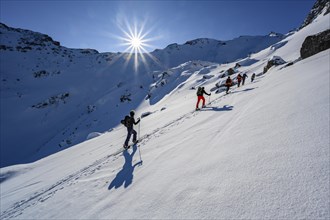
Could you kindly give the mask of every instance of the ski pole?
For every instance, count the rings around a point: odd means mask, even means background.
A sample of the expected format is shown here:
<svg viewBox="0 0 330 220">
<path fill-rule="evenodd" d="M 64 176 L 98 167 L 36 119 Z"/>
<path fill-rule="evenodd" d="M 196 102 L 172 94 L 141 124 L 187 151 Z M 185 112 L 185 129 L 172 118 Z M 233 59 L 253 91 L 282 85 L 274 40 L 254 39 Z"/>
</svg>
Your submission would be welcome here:
<svg viewBox="0 0 330 220">
<path fill-rule="evenodd" d="M 140 160 L 141 166 L 143 161 L 142 160 L 140 148 L 138 145 L 139 152 Z"/>
<path fill-rule="evenodd" d="M 138 139 L 140 142 L 140 127 L 141 121 L 140 119 L 138 130 Z M 142 166 L 142 159 L 141 155 L 140 146 L 138 146 L 140 159 L 141 164 Z"/>
<path fill-rule="evenodd" d="M 141 119 L 139 117 L 140 120 L 138 128 L 138 139 L 140 142 L 140 129 Z"/>
</svg>

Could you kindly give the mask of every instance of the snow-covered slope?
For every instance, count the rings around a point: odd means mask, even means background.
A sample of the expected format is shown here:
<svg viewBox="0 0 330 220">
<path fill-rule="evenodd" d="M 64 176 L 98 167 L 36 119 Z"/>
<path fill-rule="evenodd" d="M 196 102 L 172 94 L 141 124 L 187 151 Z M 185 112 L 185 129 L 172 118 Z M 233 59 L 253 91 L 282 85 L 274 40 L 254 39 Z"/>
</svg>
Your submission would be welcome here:
<svg viewBox="0 0 330 220">
<path fill-rule="evenodd" d="M 258 75 L 253 84 L 248 77 L 246 84 L 239 88 L 234 87 L 229 95 L 213 92 L 210 98 L 206 97 L 209 106 L 201 111 L 194 111 L 196 97 L 194 88 L 201 85 L 205 86 L 206 91 L 219 91 L 224 80 L 222 76 L 225 71 L 234 66 L 236 62 L 220 65 L 201 62 L 187 62 L 163 73 L 151 84 L 151 98 L 143 101 L 136 109 L 138 115 L 147 112 L 151 114 L 142 119 L 140 126 L 137 126 L 141 140 L 140 146 L 121 153 L 122 145 L 126 135 L 126 129 L 121 125 L 117 125 L 114 129 L 99 136 L 30 164 L 12 166 L 1 169 L 1 218 L 36 219 L 239 219 L 330 219 L 329 126 L 329 67 L 330 49 L 303 60 L 299 60 L 299 50 L 303 39 L 307 36 L 328 29 L 329 15 L 320 17 L 314 22 L 275 45 L 239 61 L 241 65 L 236 71 L 247 73 L 250 78 L 252 71 Z M 266 74 L 261 74 L 265 65 L 274 56 L 280 56 L 292 65 L 284 64 L 270 68 Z M 235 81 L 237 72 L 232 75 Z M 200 64 L 202 68 L 195 68 Z"/>
<path fill-rule="evenodd" d="M 218 65 L 209 62 L 232 61 L 244 57 L 249 53 L 258 51 L 282 39 L 280 35 L 272 35 L 261 37 L 243 37 L 225 42 L 207 39 L 200 39 L 188 42 L 184 45 L 177 46 L 178 50 L 172 50 L 170 46 L 162 50 L 158 50 L 139 59 L 138 65 L 134 62 L 135 57 L 128 54 L 102 53 L 89 49 L 71 49 L 63 47 L 49 36 L 27 30 L 17 29 L 0 24 L 1 86 L 1 167 L 16 164 L 31 162 L 86 140 L 89 134 L 94 132 L 103 133 L 115 127 L 128 111 L 137 107 L 148 95 L 151 104 L 161 100 L 164 96 L 187 78 L 189 74 L 174 82 L 160 93 L 155 93 L 155 87 L 162 87 L 167 80 L 164 72 L 176 74 L 181 74 L 181 63 L 190 74 L 194 71 L 200 71 L 204 68 L 210 68 Z M 201 61 L 192 62 L 196 59 Z"/>
</svg>

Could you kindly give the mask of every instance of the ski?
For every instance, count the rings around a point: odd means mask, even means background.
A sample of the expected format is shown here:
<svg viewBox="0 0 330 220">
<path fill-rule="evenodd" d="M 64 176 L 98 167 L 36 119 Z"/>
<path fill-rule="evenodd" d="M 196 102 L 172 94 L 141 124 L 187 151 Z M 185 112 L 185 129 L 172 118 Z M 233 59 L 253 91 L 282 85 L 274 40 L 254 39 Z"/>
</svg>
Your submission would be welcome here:
<svg viewBox="0 0 330 220">
<path fill-rule="evenodd" d="M 199 111 L 204 108 L 206 108 L 210 107 L 205 105 L 200 108 L 195 108 L 195 111 Z"/>
</svg>

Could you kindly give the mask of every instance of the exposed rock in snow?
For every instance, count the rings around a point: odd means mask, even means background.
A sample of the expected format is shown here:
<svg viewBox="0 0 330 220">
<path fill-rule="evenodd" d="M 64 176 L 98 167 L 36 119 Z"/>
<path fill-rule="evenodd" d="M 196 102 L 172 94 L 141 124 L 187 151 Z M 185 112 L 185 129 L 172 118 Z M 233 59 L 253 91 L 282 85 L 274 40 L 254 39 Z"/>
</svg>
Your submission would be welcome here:
<svg viewBox="0 0 330 220">
<path fill-rule="evenodd" d="M 267 63 L 267 64 L 264 68 L 263 74 L 264 73 L 266 73 L 272 66 L 276 66 L 281 65 L 286 63 L 281 57 L 277 56 L 273 56 Z"/>
<path fill-rule="evenodd" d="M 327 30 L 322 32 L 315 35 L 309 36 L 307 37 L 303 43 L 300 51 L 301 57 L 303 59 L 313 55 L 330 48 L 330 29 Z"/>
</svg>

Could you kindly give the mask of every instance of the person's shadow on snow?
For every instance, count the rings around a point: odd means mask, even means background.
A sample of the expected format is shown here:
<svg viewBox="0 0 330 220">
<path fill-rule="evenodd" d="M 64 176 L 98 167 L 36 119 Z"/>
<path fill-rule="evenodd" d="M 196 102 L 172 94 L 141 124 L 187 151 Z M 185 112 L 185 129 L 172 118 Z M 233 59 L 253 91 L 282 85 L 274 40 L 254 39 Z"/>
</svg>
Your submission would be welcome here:
<svg viewBox="0 0 330 220">
<path fill-rule="evenodd" d="M 116 176 L 110 184 L 108 188 L 108 190 L 111 190 L 112 188 L 116 188 L 116 189 L 123 185 L 126 189 L 133 181 L 133 174 L 134 170 L 137 165 L 141 164 L 141 161 L 136 163 L 137 164 L 132 165 L 133 157 L 135 153 L 137 150 L 137 145 L 133 145 L 133 151 L 130 155 L 127 149 L 123 151 L 123 155 L 125 158 L 125 162 L 122 168 L 122 170 L 120 170 Z"/>
<path fill-rule="evenodd" d="M 230 93 L 235 93 L 246 92 L 256 89 L 254 88 L 247 88 L 243 90 L 239 90 L 233 91 Z"/>
<path fill-rule="evenodd" d="M 222 108 L 218 107 L 205 107 L 200 110 L 202 111 L 231 111 L 233 108 L 233 106 L 224 105 Z"/>
</svg>

